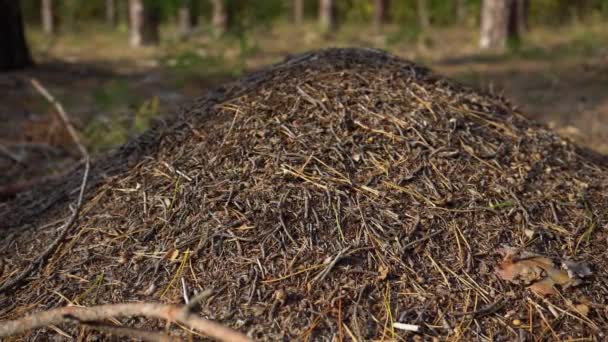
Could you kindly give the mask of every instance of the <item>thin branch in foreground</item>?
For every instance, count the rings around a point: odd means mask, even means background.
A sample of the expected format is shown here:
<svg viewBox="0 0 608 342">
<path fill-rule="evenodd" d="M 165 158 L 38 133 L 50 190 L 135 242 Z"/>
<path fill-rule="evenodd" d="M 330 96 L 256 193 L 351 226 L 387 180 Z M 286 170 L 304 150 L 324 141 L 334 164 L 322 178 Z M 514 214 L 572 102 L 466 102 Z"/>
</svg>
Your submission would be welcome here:
<svg viewBox="0 0 608 342">
<path fill-rule="evenodd" d="M 34 329 L 62 323 L 77 321 L 86 325 L 90 323 L 118 317 L 141 316 L 148 318 L 162 319 L 172 322 L 179 323 L 204 334 L 219 341 L 252 342 L 250 338 L 232 329 L 190 313 L 187 307 L 157 303 L 128 303 L 124 304 L 112 304 L 89 307 L 82 307 L 70 306 L 37 313 L 16 320 L 0 322 L 0 337 L 5 337 L 23 333 Z M 152 339 L 161 337 L 154 333 L 143 331 L 138 338 L 152 337 Z M 133 336 L 133 329 L 129 329 L 129 333 Z"/>
<path fill-rule="evenodd" d="M 55 99 L 47 89 L 36 79 L 32 78 L 30 81 L 34 88 L 50 103 L 55 107 L 57 113 L 63 124 L 66 128 L 72 139 L 77 146 L 81 155 L 84 157 L 88 157 L 88 153 L 79 136 L 72 124 L 61 103 Z"/>
<path fill-rule="evenodd" d="M 62 105 L 35 79 L 30 80 L 35 89 L 52 104 L 54 105 L 61 120 L 70 134 L 74 142 L 77 146 L 85 163 L 85 168 L 76 205 L 72 214 L 63 226 L 60 227 L 58 235 L 44 251 L 33 261 L 28 264 L 26 268 L 21 271 L 18 275 L 0 285 L 0 293 L 5 292 L 20 283 L 38 267 L 42 265 L 64 239 L 71 227 L 77 220 L 82 203 L 85 189 L 87 184 L 90 167 L 90 161 L 89 154 L 79 138 L 78 134 L 70 122 L 67 114 L 64 110 Z"/>
<path fill-rule="evenodd" d="M 77 218 L 81 207 L 88 178 L 90 167 L 90 161 L 86 156 L 84 173 L 80 188 L 78 200 L 73 212 L 69 219 L 60 227 L 58 235 L 44 251 L 36 257 L 36 259 L 28 264 L 26 268 L 24 269 L 16 276 L 7 281 L 0 286 L 0 294 L 12 288 L 23 280 L 37 267 L 43 264 L 50 255 L 54 252 L 57 247 L 63 240 L 67 234 L 71 226 L 73 225 Z"/>
</svg>

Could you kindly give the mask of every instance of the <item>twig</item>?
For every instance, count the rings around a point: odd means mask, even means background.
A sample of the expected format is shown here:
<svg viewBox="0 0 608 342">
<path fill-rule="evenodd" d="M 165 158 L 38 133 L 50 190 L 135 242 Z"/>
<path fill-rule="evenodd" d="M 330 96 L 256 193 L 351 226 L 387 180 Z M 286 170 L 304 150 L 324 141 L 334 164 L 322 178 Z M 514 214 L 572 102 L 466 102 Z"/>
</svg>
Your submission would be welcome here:
<svg viewBox="0 0 608 342">
<path fill-rule="evenodd" d="M 6 147 L 1 144 L 0 145 L 0 152 L 13 161 L 19 164 L 22 164 L 22 158 L 21 158 L 13 153 Z"/>
<path fill-rule="evenodd" d="M 246 336 L 232 329 L 190 313 L 181 306 L 170 305 L 158 303 L 128 303 L 126 304 L 112 304 L 89 307 L 82 307 L 70 306 L 37 313 L 16 320 L 0 322 L 0 337 L 7 337 L 50 325 L 54 325 L 75 320 L 86 324 L 111 318 L 135 316 L 143 316 L 147 318 L 163 319 L 172 322 L 179 323 L 193 329 L 197 330 L 210 337 L 220 341 L 248 342 L 253 341 Z"/>
<path fill-rule="evenodd" d="M 501 309 L 507 303 L 502 297 L 496 301 L 485 306 L 477 310 L 465 312 L 460 312 L 452 313 L 451 316 L 457 317 L 470 315 L 477 318 L 488 315 L 492 314 Z"/>
<path fill-rule="evenodd" d="M 87 157 L 85 161 L 85 169 L 80 188 L 79 196 L 77 202 L 76 207 L 68 220 L 59 230 L 58 236 L 54 240 L 35 260 L 28 264 L 26 268 L 20 272 L 17 276 L 4 283 L 0 286 L 0 293 L 2 293 L 18 284 L 36 268 L 44 263 L 49 255 L 54 252 L 56 248 L 66 236 L 69 229 L 77 219 L 84 195 L 84 191 L 86 187 L 90 166 L 89 158 Z"/>
<path fill-rule="evenodd" d="M 90 160 L 88 152 L 82 143 L 75 129 L 71 124 L 69 119 L 61 104 L 35 79 L 31 79 L 31 83 L 37 91 L 51 103 L 54 105 L 60 118 L 77 146 L 85 162 L 85 168 L 76 205 L 72 214 L 63 226 L 59 229 L 59 233 L 55 239 L 40 255 L 15 277 L 7 281 L 0 286 L 0 293 L 2 293 L 18 284 L 30 274 L 36 267 L 41 266 L 63 240 L 71 227 L 77 219 L 82 203 L 85 189 L 87 184 L 90 167 Z"/>
<path fill-rule="evenodd" d="M 413 241 L 405 245 L 401 248 L 401 251 L 402 253 L 407 250 L 415 246 L 420 243 L 432 238 L 437 235 L 443 232 L 443 230 L 438 230 L 425 236 L 419 239 Z"/>
<path fill-rule="evenodd" d="M 88 157 L 88 153 L 72 124 L 61 103 L 56 100 L 44 86 L 37 80 L 37 79 L 33 78 L 29 80 L 36 90 L 49 102 L 55 107 L 58 115 L 61 120 L 65 126 L 74 142 L 77 146 L 81 155 L 84 157 Z"/>
<path fill-rule="evenodd" d="M 328 266 L 313 278 L 312 282 L 321 282 L 330 272 L 337 263 L 337 262 L 341 260 L 343 256 L 347 253 L 351 246 L 347 246 L 338 253 L 328 265 Z"/>
</svg>

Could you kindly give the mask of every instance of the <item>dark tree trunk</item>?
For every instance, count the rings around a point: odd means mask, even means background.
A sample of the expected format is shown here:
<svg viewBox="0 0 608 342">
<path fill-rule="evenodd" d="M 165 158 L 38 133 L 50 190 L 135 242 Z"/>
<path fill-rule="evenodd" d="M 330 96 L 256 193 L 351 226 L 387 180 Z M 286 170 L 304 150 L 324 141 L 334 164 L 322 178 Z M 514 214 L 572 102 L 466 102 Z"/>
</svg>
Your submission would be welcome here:
<svg viewBox="0 0 608 342">
<path fill-rule="evenodd" d="M 528 18 L 529 0 L 510 0 L 509 12 L 508 25 L 508 35 L 509 39 L 519 40 L 524 33 L 528 30 Z"/>
<path fill-rule="evenodd" d="M 221 35 L 225 33 L 227 29 L 227 19 L 226 8 L 223 0 L 211 0 L 212 6 L 212 24 L 214 28 L 216 35 Z"/>
<path fill-rule="evenodd" d="M 334 0 L 320 0 L 319 5 L 319 22 L 322 30 L 326 32 L 333 31 L 337 28 L 336 21 L 336 11 L 335 4 Z"/>
<path fill-rule="evenodd" d="M 480 47 L 483 49 L 488 49 L 500 51 L 506 49 L 507 37 L 507 25 L 509 8 L 508 7 L 510 0 L 483 0 L 481 12 L 481 20 Z"/>
<path fill-rule="evenodd" d="M 200 15 L 200 0 L 190 0 L 190 19 L 191 27 L 194 28 L 198 26 L 199 25 Z"/>
<path fill-rule="evenodd" d="M 33 65 L 33 62 L 25 38 L 23 22 L 20 5 L 20 1 L 10 0 L 0 0 L 0 71 L 4 71 L 24 68 Z"/>
<path fill-rule="evenodd" d="M 155 4 L 144 0 L 129 0 L 130 28 L 130 45 L 134 47 L 140 47 L 138 46 L 158 44 L 159 40 L 160 10 Z"/>
<path fill-rule="evenodd" d="M 384 24 L 385 24 L 388 19 L 388 14 L 389 0 L 375 0 L 374 3 L 374 13 L 373 20 L 374 26 L 376 29 L 380 29 L 380 27 Z"/>
<path fill-rule="evenodd" d="M 43 32 L 50 35 L 54 33 L 54 27 L 53 0 L 41 0 L 41 17 Z"/>
<path fill-rule="evenodd" d="M 114 27 L 116 24 L 116 5 L 115 0 L 106 0 L 106 20 L 107 24 L 111 27 Z"/>
<path fill-rule="evenodd" d="M 292 0 L 292 4 L 293 8 L 292 7 L 293 13 L 293 21 L 295 25 L 301 25 L 303 21 L 304 15 L 304 1 L 302 0 Z"/>
</svg>

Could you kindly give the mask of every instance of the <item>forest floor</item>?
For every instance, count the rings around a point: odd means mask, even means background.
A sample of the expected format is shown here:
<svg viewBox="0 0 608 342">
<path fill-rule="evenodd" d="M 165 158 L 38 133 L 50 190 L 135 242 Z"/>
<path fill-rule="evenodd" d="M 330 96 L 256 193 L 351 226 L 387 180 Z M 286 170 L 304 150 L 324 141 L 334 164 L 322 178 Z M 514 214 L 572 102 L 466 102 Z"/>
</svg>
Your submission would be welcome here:
<svg viewBox="0 0 608 342">
<path fill-rule="evenodd" d="M 28 31 L 28 38 L 38 67 L 25 71 L 0 75 L 0 121 L 0 187 L 21 182 L 59 174 L 75 162 L 77 156 L 69 137 L 55 117 L 53 107 L 30 84 L 31 77 L 38 80 L 63 104 L 94 156 L 118 145 L 148 128 L 153 120 L 174 115 L 210 88 L 268 64 L 281 61 L 288 55 L 318 48 L 336 46 L 376 47 L 415 61 L 465 84 L 504 95 L 530 117 L 539 120 L 563 135 L 602 153 L 608 152 L 608 27 L 597 24 L 574 24 L 559 28 L 533 28 L 519 45 L 503 55 L 480 54 L 476 48 L 476 32 L 460 29 L 437 29 L 422 35 L 389 26 L 381 34 L 355 25 L 342 27 L 334 36 L 321 35 L 312 25 L 296 28 L 280 24 L 270 29 L 260 30 L 240 38 L 215 39 L 202 28 L 186 41 L 179 41 L 173 32 L 164 33 L 162 44 L 157 47 L 134 49 L 128 47 L 126 30 L 110 31 L 98 28 L 87 28 L 73 34 L 65 33 L 49 39 L 34 28 Z"/>
</svg>

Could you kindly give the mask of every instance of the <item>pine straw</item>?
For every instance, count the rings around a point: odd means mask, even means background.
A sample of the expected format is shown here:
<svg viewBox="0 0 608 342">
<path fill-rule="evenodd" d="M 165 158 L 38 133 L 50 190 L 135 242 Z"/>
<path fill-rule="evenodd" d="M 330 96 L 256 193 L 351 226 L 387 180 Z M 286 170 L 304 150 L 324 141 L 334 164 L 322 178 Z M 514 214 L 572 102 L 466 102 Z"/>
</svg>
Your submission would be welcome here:
<svg viewBox="0 0 608 342">
<path fill-rule="evenodd" d="M 91 186 L 78 223 L 51 259 L 15 291 L 0 295 L 0 319 L 7 319 L 72 303 L 84 305 L 138 301 L 183 302 L 183 292 L 211 290 L 213 294 L 201 307 L 199 314 L 263 340 L 306 338 L 314 340 L 347 339 L 409 339 L 415 333 L 394 329 L 393 322 L 420 325 L 420 336 L 454 339 L 533 339 L 601 338 L 608 329 L 606 264 L 608 174 L 605 162 L 525 118 L 502 99 L 462 87 L 410 63 L 373 50 L 333 49 L 301 55 L 209 94 L 175 123 L 156 129 L 98 163 L 92 171 L 96 186 Z M 1 254 L 4 265 L 0 282 L 6 282 L 53 239 L 80 179 L 77 172 L 47 193 L 43 189 L 4 206 L 3 235 Z M 546 255 L 588 261 L 597 275 L 588 283 L 549 299 L 536 297 L 523 286 L 507 283 L 492 274 L 499 257 L 495 251 L 504 243 Z M 570 305 L 586 295 L 594 303 L 588 317 L 581 316 Z M 125 320 L 119 323 L 139 327 L 159 327 L 157 321 Z M 60 327 L 70 337 L 88 333 L 69 327 Z M 28 339 L 58 331 L 50 329 L 29 334 Z M 173 334 L 189 334 L 176 326 Z"/>
</svg>

